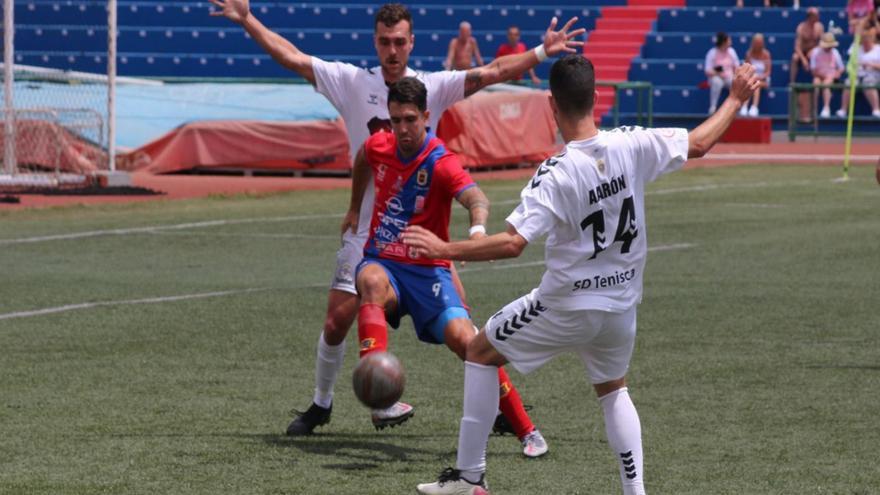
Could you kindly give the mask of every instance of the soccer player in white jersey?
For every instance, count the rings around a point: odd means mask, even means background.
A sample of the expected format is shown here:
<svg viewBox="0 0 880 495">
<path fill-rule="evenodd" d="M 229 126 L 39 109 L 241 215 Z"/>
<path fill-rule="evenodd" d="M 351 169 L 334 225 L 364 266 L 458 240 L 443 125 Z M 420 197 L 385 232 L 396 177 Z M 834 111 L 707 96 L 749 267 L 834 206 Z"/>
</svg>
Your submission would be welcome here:
<svg viewBox="0 0 880 495">
<path fill-rule="evenodd" d="M 414 44 L 412 18 L 408 10 L 400 4 L 387 4 L 378 9 L 374 25 L 374 43 L 381 66 L 367 69 L 340 62 L 328 62 L 305 54 L 288 40 L 264 26 L 250 11 L 248 0 L 210 0 L 219 9 L 211 15 L 223 16 L 240 25 L 279 64 L 297 73 L 315 86 L 317 91 L 326 96 L 343 117 L 349 137 L 352 158 L 370 134 L 390 127 L 387 105 L 387 85 L 406 76 L 415 76 L 425 84 L 428 90 L 429 127 L 435 130 L 444 110 L 458 101 L 491 84 L 504 81 L 531 68 L 548 56 L 573 51 L 584 43 L 573 39 L 584 33 L 584 29 L 571 30 L 576 18 L 572 18 L 560 30 L 556 30 L 557 18 L 553 18 L 546 32 L 543 44 L 523 54 L 497 59 L 490 64 L 465 71 L 417 72 L 406 65 Z M 343 232 L 342 247 L 337 254 L 337 265 L 329 293 L 325 323 L 318 342 L 316 366 L 316 387 L 312 405 L 291 422 L 286 432 L 290 435 L 306 435 L 329 421 L 332 409 L 333 389 L 343 362 L 346 336 L 357 314 L 359 305 L 354 280 L 354 271 L 362 257 L 373 199 L 372 188 L 364 197 L 359 232 Z M 413 414 L 411 405 L 399 402 L 387 410 L 373 410 L 372 419 L 377 428 L 400 424 Z M 529 432 L 521 424 L 517 435 L 523 442 Z M 463 290 L 453 269 L 453 278 L 462 296 Z M 512 397 L 510 403 L 521 403 L 518 397 Z M 523 452 L 535 452 L 526 444 Z M 485 235 L 476 231 L 472 237 Z M 502 407 L 509 420 L 511 415 Z"/>
<path fill-rule="evenodd" d="M 456 467 L 443 470 L 438 481 L 417 486 L 422 494 L 487 494 L 485 451 L 497 404 L 496 367 L 509 362 L 522 373 L 532 372 L 562 352 L 572 352 L 581 357 L 604 412 L 607 438 L 619 467 L 625 495 L 644 494 L 640 421 L 627 390 L 625 376 L 631 358 L 636 331 L 636 306 L 641 301 L 643 272 L 648 248 L 644 210 L 644 186 L 663 174 L 680 169 L 688 158 L 701 157 L 715 144 L 760 84 L 752 66 L 746 63 L 737 69 L 729 97 L 715 114 L 691 132 L 681 129 L 647 129 L 627 127 L 598 132 L 592 117 L 596 96 L 593 65 L 582 56 L 568 55 L 556 62 L 550 71 L 551 106 L 567 147 L 561 153 L 543 163 L 521 193 L 521 203 L 507 218 L 508 230 L 482 239 L 446 243 L 420 227 L 408 227 L 403 241 L 427 257 L 474 261 L 516 257 L 528 245 L 546 234 L 545 271 L 539 287 L 494 314 L 477 337 L 469 343 L 466 353 L 464 401 Z"/>
</svg>

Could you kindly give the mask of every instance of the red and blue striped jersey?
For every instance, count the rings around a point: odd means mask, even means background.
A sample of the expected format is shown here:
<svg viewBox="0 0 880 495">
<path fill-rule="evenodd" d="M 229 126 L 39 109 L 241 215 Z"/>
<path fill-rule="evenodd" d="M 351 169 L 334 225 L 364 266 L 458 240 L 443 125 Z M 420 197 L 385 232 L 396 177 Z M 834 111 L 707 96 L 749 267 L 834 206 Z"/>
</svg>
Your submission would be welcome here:
<svg viewBox="0 0 880 495">
<path fill-rule="evenodd" d="M 457 157 L 447 149 L 444 143 L 432 133 L 428 133 L 424 144 L 417 154 L 409 159 L 404 159 L 398 154 L 396 137 L 390 132 L 378 132 L 367 139 L 364 145 L 365 159 L 372 169 L 375 192 L 375 199 L 368 238 L 364 248 L 364 255 L 416 265 L 449 267 L 449 260 L 436 260 L 418 256 L 400 240 L 400 236 L 407 226 L 416 225 L 426 228 L 445 241 L 449 241 L 449 228 L 452 200 L 467 189 L 476 185 L 470 175 L 462 167 Z"/>
</svg>

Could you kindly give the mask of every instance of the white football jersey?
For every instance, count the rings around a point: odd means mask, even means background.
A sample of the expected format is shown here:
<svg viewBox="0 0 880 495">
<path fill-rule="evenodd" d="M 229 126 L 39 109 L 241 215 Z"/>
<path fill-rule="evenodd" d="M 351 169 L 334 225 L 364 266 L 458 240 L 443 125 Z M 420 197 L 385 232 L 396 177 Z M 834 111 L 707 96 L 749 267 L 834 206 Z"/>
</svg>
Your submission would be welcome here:
<svg viewBox="0 0 880 495">
<path fill-rule="evenodd" d="M 622 127 L 609 131 L 603 131 L 589 140 L 569 142 L 561 153 L 543 162 L 521 193 L 521 203 L 506 219 L 530 244 L 547 233 L 545 252 L 546 269 L 539 287 L 541 299 L 556 308 L 568 310 L 589 309 L 621 312 L 640 302 L 647 249 L 647 236 L 644 211 L 644 185 L 665 173 L 680 169 L 687 160 L 688 138 L 687 129 L 645 129 L 637 127 Z"/>
<path fill-rule="evenodd" d="M 337 110 L 344 120 L 349 139 L 352 163 L 359 149 L 370 135 L 381 130 L 391 130 L 387 104 L 388 89 L 380 67 L 362 68 L 344 62 L 328 62 L 312 56 L 312 62 L 316 83 L 316 91 L 325 96 Z M 427 108 L 429 112 L 429 127 L 435 131 L 440 118 L 447 108 L 464 98 L 465 71 L 420 72 L 407 67 L 406 76 L 416 77 L 425 84 L 427 91 Z M 372 211 L 374 192 L 372 187 L 368 187 L 362 203 L 359 222 L 358 235 L 366 239 Z"/>
</svg>

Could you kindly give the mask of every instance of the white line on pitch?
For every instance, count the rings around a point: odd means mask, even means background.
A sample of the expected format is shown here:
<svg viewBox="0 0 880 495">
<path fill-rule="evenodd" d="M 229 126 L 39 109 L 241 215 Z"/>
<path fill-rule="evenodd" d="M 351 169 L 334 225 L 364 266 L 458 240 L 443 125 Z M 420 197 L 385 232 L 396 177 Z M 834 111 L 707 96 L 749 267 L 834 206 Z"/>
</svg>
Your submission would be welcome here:
<svg viewBox="0 0 880 495">
<path fill-rule="evenodd" d="M 243 233 L 239 234 L 235 233 L 196 232 L 195 231 L 179 230 L 172 231 L 161 230 L 147 232 L 152 235 L 166 235 L 189 236 L 212 237 L 228 237 L 251 238 L 266 238 L 289 239 L 340 239 L 341 235 L 295 234 L 280 234 L 258 233 Z"/>
<path fill-rule="evenodd" d="M 778 154 L 768 153 L 710 153 L 700 159 L 711 160 L 738 160 L 761 161 L 814 162 L 841 162 L 845 159 L 843 154 L 786 154 L 782 153 Z M 877 160 L 877 155 L 850 155 L 850 161 L 861 161 L 873 163 Z"/>
<path fill-rule="evenodd" d="M 63 240 L 69 240 L 112 235 L 125 235 L 143 233 L 153 233 L 157 231 L 212 227 L 218 226 L 253 223 L 266 223 L 329 218 L 341 218 L 343 214 L 321 214 L 319 215 L 308 215 L 258 218 L 214 220 L 188 223 L 127 228 L 90 231 L 12 239 L 0 239 L 0 245 L 8 245 Z"/>
<path fill-rule="evenodd" d="M 537 266 L 541 266 L 545 264 L 544 260 L 516 263 L 492 263 L 472 268 L 468 267 L 462 268 L 457 271 L 460 273 L 464 273 L 489 270 L 500 270 L 525 267 Z M 673 244 L 656 246 L 647 248 L 649 252 L 658 252 L 693 248 L 696 245 L 689 243 L 680 243 L 678 244 Z"/>
<path fill-rule="evenodd" d="M 127 305 L 152 304 L 218 297 L 271 290 L 270 288 L 251 288 L 245 289 L 180 295 L 176 296 L 165 296 L 149 298 L 115 301 L 103 301 L 73 304 L 55 307 L 24 311 L 0 314 L 0 320 L 46 315 L 76 310 L 110 306 Z"/>
</svg>

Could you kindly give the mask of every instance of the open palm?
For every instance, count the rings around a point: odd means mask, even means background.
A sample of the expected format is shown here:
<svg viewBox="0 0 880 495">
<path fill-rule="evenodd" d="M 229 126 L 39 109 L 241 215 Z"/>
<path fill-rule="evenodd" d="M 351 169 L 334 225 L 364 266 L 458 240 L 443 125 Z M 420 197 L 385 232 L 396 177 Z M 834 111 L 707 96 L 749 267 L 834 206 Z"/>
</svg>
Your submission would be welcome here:
<svg viewBox="0 0 880 495">
<path fill-rule="evenodd" d="M 210 0 L 212 4 L 221 9 L 210 14 L 213 16 L 222 16 L 226 17 L 232 21 L 238 23 L 242 23 L 249 13 L 249 0 Z"/>
<path fill-rule="evenodd" d="M 585 33 L 585 28 L 580 28 L 570 32 L 569 30 L 577 20 L 577 16 L 572 18 L 558 31 L 555 31 L 558 19 L 554 16 L 551 21 L 550 25 L 545 33 L 543 46 L 547 55 L 552 56 L 563 52 L 574 53 L 577 51 L 575 48 L 583 45 L 583 41 L 575 41 L 572 39 Z"/>
</svg>

